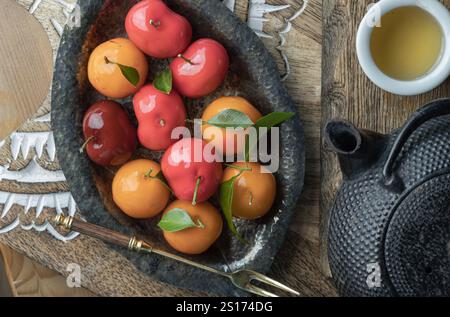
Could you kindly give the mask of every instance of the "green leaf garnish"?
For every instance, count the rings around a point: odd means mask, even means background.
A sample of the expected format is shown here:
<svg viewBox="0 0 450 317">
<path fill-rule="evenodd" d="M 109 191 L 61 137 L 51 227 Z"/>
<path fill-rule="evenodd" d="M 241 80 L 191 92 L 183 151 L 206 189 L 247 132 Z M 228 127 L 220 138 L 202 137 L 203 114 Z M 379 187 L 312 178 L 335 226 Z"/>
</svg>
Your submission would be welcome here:
<svg viewBox="0 0 450 317">
<path fill-rule="evenodd" d="M 228 226 L 231 232 L 242 242 L 246 242 L 240 235 L 237 231 L 232 219 L 233 218 L 232 213 L 232 207 L 234 188 L 234 183 L 238 177 L 242 174 L 243 170 L 240 173 L 234 176 L 227 181 L 221 184 L 219 191 L 220 199 L 219 198 L 221 208 L 226 220 Z"/>
<path fill-rule="evenodd" d="M 172 90 L 172 73 L 170 68 L 168 68 L 161 72 L 161 73 L 157 74 L 153 82 L 153 86 L 160 91 L 166 94 L 170 94 Z"/>
<path fill-rule="evenodd" d="M 138 84 L 140 80 L 140 77 L 138 72 L 135 68 L 127 66 L 121 64 L 117 64 L 119 67 L 121 71 L 124 76 L 132 85 L 136 87 Z"/>
<path fill-rule="evenodd" d="M 212 118 L 206 121 L 207 124 L 218 127 L 222 128 L 226 128 L 230 127 L 235 128 L 241 127 L 242 128 L 247 128 L 254 125 L 252 121 L 247 115 L 240 111 L 233 109 L 228 109 L 221 112 Z"/>
<path fill-rule="evenodd" d="M 294 116 L 295 116 L 295 112 L 273 112 L 261 118 L 255 123 L 255 127 L 258 128 L 262 127 L 266 127 L 269 129 L 282 123 L 288 120 Z"/>
<path fill-rule="evenodd" d="M 247 167 L 237 166 L 239 165 L 227 164 L 225 162 L 224 166 L 234 169 L 241 171 L 252 171 L 252 168 L 245 166 Z"/>
<path fill-rule="evenodd" d="M 206 122 L 207 124 L 215 126 L 222 128 L 232 127 L 233 128 L 247 128 L 253 126 L 256 128 L 265 127 L 269 129 L 282 123 L 286 121 L 295 116 L 295 112 L 274 112 L 267 115 L 261 118 L 254 124 L 249 117 L 244 113 L 240 111 L 233 109 L 228 109 L 221 112 Z"/>
<path fill-rule="evenodd" d="M 105 56 L 105 62 L 108 64 L 113 64 L 117 65 L 120 69 L 123 75 L 132 85 L 136 87 L 140 81 L 140 77 L 139 73 L 135 68 L 111 61 Z"/>
<path fill-rule="evenodd" d="M 178 208 L 174 208 L 168 212 L 163 216 L 161 220 L 158 224 L 158 227 L 165 231 L 170 232 L 175 232 L 187 229 L 188 228 L 200 228 L 202 229 L 206 227 L 198 219 L 196 224 L 185 210 Z"/>
</svg>

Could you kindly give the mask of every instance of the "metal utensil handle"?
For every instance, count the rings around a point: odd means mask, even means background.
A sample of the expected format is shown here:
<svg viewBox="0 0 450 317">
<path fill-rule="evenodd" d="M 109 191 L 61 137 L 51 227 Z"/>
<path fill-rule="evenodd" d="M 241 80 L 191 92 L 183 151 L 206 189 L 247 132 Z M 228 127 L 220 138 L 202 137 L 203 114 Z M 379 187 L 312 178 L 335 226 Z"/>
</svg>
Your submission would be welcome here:
<svg viewBox="0 0 450 317">
<path fill-rule="evenodd" d="M 450 98 L 445 98 L 436 100 L 426 105 L 413 114 L 399 133 L 393 145 L 383 168 L 383 178 L 387 181 L 393 177 L 394 169 L 394 165 L 396 160 L 400 154 L 403 147 L 409 138 L 421 125 L 434 118 L 450 114 Z"/>
<path fill-rule="evenodd" d="M 116 245 L 124 247 L 129 248 L 130 242 L 133 238 L 129 236 L 106 228 L 90 223 L 71 217 L 65 217 L 59 214 L 54 220 L 57 225 L 61 225 L 67 229 L 75 231 L 106 242 Z"/>
<path fill-rule="evenodd" d="M 66 228 L 109 243 L 127 248 L 132 251 L 151 253 L 155 253 L 160 255 L 186 264 L 207 271 L 229 278 L 229 274 L 184 258 L 179 256 L 162 250 L 154 249 L 151 245 L 144 241 L 140 240 L 133 236 L 129 236 L 106 228 L 71 217 L 65 217 L 60 215 L 55 218 L 56 224 L 64 226 Z"/>
</svg>

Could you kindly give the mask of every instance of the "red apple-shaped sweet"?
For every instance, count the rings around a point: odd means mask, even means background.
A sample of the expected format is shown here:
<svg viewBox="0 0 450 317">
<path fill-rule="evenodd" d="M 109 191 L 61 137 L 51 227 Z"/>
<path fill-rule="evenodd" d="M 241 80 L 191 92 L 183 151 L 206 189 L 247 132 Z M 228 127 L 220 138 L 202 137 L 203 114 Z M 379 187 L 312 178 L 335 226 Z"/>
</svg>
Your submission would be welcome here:
<svg viewBox="0 0 450 317">
<path fill-rule="evenodd" d="M 175 143 L 178 139 L 172 139 L 172 132 L 174 128 L 185 126 L 186 112 L 183 101 L 179 94 L 173 88 L 170 94 L 166 94 L 157 89 L 152 85 L 146 85 L 140 89 L 133 99 L 134 110 L 139 123 L 138 130 L 138 138 L 141 144 L 148 149 L 158 151 L 167 149 L 171 144 Z"/>
<path fill-rule="evenodd" d="M 85 114 L 83 122 L 83 131 L 85 139 L 84 147 L 90 159 L 97 164 L 104 166 L 114 166 L 121 165 L 130 159 L 136 148 L 136 129 L 132 124 L 128 116 L 121 106 L 121 105 L 113 101 L 99 101 L 91 106 Z"/>
<path fill-rule="evenodd" d="M 176 90 L 184 96 L 195 99 L 210 94 L 222 84 L 228 71 L 229 63 L 229 57 L 226 50 L 221 44 L 214 40 L 206 38 L 198 40 L 191 44 L 185 52 L 171 62 L 170 66 L 173 76 L 173 83 Z"/>
<path fill-rule="evenodd" d="M 207 153 L 203 153 L 207 143 L 201 139 L 193 138 L 184 138 L 171 146 L 165 153 L 161 162 L 161 168 L 165 177 L 177 198 L 181 200 L 193 201 L 193 204 L 206 201 L 217 191 L 220 184 L 223 172 L 221 163 L 215 160 L 214 155 Z"/>
<path fill-rule="evenodd" d="M 154 58 L 167 58 L 174 57 L 185 50 L 192 38 L 192 27 L 186 18 L 174 12 L 161 0 L 145 0 L 138 3 L 130 9 L 126 17 L 125 26 L 129 39 L 140 49 L 145 53 Z"/>
</svg>

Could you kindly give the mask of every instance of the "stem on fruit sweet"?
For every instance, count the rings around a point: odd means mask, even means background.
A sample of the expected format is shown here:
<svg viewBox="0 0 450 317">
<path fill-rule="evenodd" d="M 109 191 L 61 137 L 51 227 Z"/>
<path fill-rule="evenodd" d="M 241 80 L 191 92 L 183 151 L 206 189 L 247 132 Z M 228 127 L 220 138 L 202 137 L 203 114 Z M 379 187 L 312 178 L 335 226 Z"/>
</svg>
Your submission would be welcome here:
<svg viewBox="0 0 450 317">
<path fill-rule="evenodd" d="M 150 168 L 144 175 L 145 178 L 150 178 L 151 176 L 152 171 L 153 173 L 153 168 Z"/>
<path fill-rule="evenodd" d="M 194 65 L 194 64 L 191 60 L 187 58 L 182 54 L 178 54 L 177 57 L 181 58 L 186 62 L 192 65 Z"/>
<path fill-rule="evenodd" d="M 166 121 L 163 119 L 161 119 L 160 122 L 159 122 L 162 127 L 164 127 L 166 125 Z"/>
<path fill-rule="evenodd" d="M 253 203 L 253 196 L 252 192 L 249 192 L 249 205 L 250 207 Z"/>
<path fill-rule="evenodd" d="M 82 153 L 83 153 L 89 142 L 91 142 L 94 138 L 95 140 L 95 136 L 89 136 L 91 137 L 87 138 L 80 148 L 79 150 L 81 154 Z"/>
<path fill-rule="evenodd" d="M 150 24 L 151 25 L 157 29 L 161 24 L 161 23 L 160 21 L 156 21 L 156 22 L 152 19 L 151 18 L 149 22 Z"/>
<path fill-rule="evenodd" d="M 105 63 L 107 64 L 111 64 L 116 65 L 120 67 L 121 66 L 126 66 L 119 63 L 112 61 L 106 56 L 104 56 Z"/>
<path fill-rule="evenodd" d="M 198 177 L 196 183 L 195 187 L 194 192 L 192 203 L 192 204 L 194 207 L 197 203 L 197 197 L 200 184 L 201 180 L 201 177 Z"/>
<path fill-rule="evenodd" d="M 196 226 L 197 228 L 204 229 L 205 227 L 205 225 L 199 220 L 201 219 L 197 219 L 197 223 Z"/>
</svg>

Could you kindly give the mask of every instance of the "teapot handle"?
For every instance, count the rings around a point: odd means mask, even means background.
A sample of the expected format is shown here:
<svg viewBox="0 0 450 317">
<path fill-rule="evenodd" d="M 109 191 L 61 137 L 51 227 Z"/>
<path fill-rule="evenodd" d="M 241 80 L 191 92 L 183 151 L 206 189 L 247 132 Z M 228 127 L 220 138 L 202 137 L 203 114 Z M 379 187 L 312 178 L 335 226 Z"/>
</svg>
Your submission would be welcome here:
<svg viewBox="0 0 450 317">
<path fill-rule="evenodd" d="M 382 171 L 384 186 L 394 191 L 401 192 L 404 190 L 404 184 L 396 175 L 394 171 L 394 165 L 396 160 L 400 154 L 403 147 L 409 138 L 421 125 L 434 118 L 450 114 L 450 98 L 445 98 L 436 100 L 424 106 L 412 115 L 399 133 L 391 149 Z"/>
</svg>

